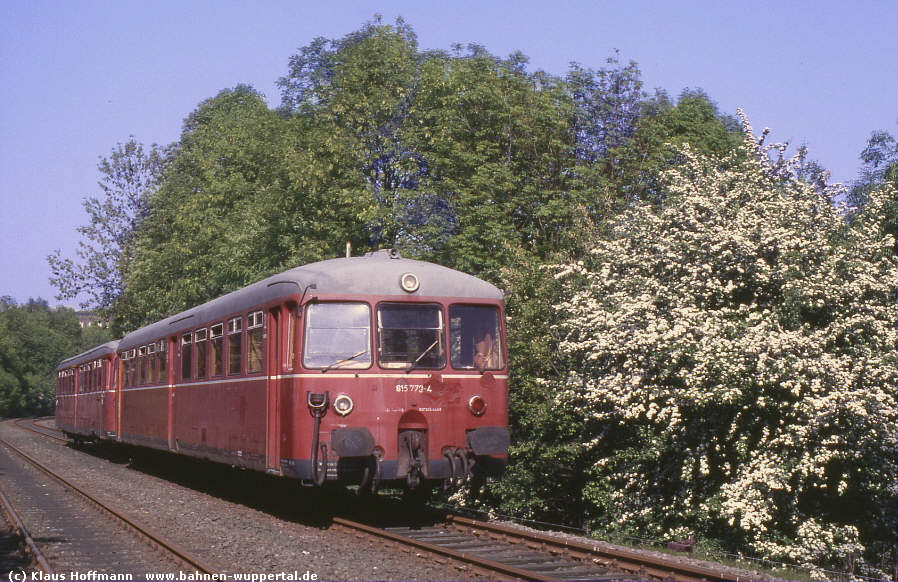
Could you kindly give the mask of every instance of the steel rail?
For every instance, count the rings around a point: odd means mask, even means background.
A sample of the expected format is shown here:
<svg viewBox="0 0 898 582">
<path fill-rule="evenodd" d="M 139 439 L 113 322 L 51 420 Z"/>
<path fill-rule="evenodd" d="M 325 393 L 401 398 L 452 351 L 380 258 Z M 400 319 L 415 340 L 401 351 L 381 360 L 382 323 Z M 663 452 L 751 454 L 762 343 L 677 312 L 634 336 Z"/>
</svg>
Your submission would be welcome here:
<svg viewBox="0 0 898 582">
<path fill-rule="evenodd" d="M 54 575 L 55 571 L 44 556 L 34 541 L 12 504 L 2 490 L 0 490 L 0 502 L 7 517 L 10 522 L 18 531 L 26 545 L 29 552 L 42 572 L 50 576 Z"/>
<path fill-rule="evenodd" d="M 41 471 L 83 497 L 106 513 L 124 524 L 130 529 L 149 541 L 154 545 L 168 552 L 190 568 L 204 574 L 221 574 L 226 570 L 214 568 L 195 558 L 175 544 L 154 533 L 145 526 L 126 516 L 116 509 L 96 498 L 56 473 L 26 453 L 4 439 L 0 439 L 0 444 L 16 454 Z"/>
<path fill-rule="evenodd" d="M 539 582 L 560 582 L 559 578 L 546 576 L 510 565 L 487 559 L 468 553 L 425 542 L 387 531 L 383 529 L 338 517 L 332 517 L 333 523 L 340 526 L 365 533 L 404 546 L 411 546 L 429 553 L 449 558 L 463 563 L 472 565 L 484 572 L 491 574 L 499 574 L 509 579 L 538 581 Z"/>
<path fill-rule="evenodd" d="M 607 547 L 571 540 L 567 540 L 549 535 L 525 531 L 500 524 L 496 524 L 448 514 L 445 521 L 458 527 L 470 530 L 480 530 L 492 535 L 521 539 L 583 559 L 596 559 L 607 565 L 636 574 L 664 580 L 676 580 L 686 582 L 714 581 L 729 582 L 744 582 L 747 577 L 736 575 L 731 571 L 693 564 L 686 563 L 678 559 L 648 555 L 637 551 L 620 548 Z"/>
<path fill-rule="evenodd" d="M 61 443 L 69 443 L 70 441 L 66 438 L 51 434 L 52 430 L 45 427 L 41 427 L 35 423 L 39 419 L 31 418 L 21 418 L 14 421 L 14 425 L 21 430 L 28 431 Z M 46 418 L 53 418 L 51 417 L 43 417 Z"/>
</svg>

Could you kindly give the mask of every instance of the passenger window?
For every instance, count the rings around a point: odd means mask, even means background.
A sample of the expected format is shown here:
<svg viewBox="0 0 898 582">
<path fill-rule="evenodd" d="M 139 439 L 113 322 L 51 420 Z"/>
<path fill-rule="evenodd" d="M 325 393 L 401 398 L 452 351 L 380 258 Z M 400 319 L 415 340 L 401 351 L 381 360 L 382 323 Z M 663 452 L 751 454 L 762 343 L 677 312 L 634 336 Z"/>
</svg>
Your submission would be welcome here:
<svg viewBox="0 0 898 582">
<path fill-rule="evenodd" d="M 139 356 L 138 365 L 138 380 L 137 378 L 138 385 L 144 385 L 147 380 L 147 365 L 146 346 L 141 346 L 138 351 Z"/>
<path fill-rule="evenodd" d="M 262 371 L 263 352 L 263 333 L 264 315 L 262 311 L 258 311 L 249 314 L 247 320 L 248 341 L 247 350 L 247 372 L 250 373 Z"/>
<path fill-rule="evenodd" d="M 192 333 L 186 333 L 182 335 L 181 347 L 182 369 L 182 380 L 192 379 Z"/>
<path fill-rule="evenodd" d="M 370 310 L 368 305 L 363 303 L 316 303 L 308 306 L 306 313 L 305 330 L 305 338 L 303 350 L 303 365 L 307 368 L 325 369 L 342 368 L 368 368 L 371 363 L 370 338 Z"/>
<path fill-rule="evenodd" d="M 131 371 L 131 359 L 128 355 L 128 352 L 121 352 L 122 364 L 122 388 L 131 388 L 131 379 L 127 376 Z"/>
<path fill-rule="evenodd" d="M 136 354 L 134 350 L 129 350 L 127 353 L 128 360 L 127 375 L 127 383 L 130 388 L 136 386 L 135 378 L 136 368 L 138 362 Z"/>
<path fill-rule="evenodd" d="M 409 370 L 417 368 L 436 369 L 445 367 L 445 357 L 443 315 L 441 306 L 434 305 L 387 303 L 378 306 L 378 350 L 379 364 L 386 368 L 404 368 Z"/>
<path fill-rule="evenodd" d="M 206 378 L 208 336 L 208 329 L 202 329 L 196 331 L 194 335 L 196 347 L 196 378 Z"/>
<path fill-rule="evenodd" d="M 228 366 L 230 375 L 239 375 L 241 372 L 241 354 L 242 332 L 242 319 L 239 317 L 231 319 L 228 323 Z"/>
<path fill-rule="evenodd" d="M 211 342 L 211 377 L 219 376 L 223 374 L 223 324 L 217 324 L 210 328 Z"/>
<path fill-rule="evenodd" d="M 160 340 L 158 343 L 158 348 L 157 355 L 159 362 L 159 381 L 166 384 L 168 383 L 167 360 L 167 340 Z"/>
<path fill-rule="evenodd" d="M 482 370 L 494 370 L 504 368 L 504 360 L 500 342 L 499 310 L 491 306 L 454 305 L 449 308 L 450 328 L 450 356 L 452 367 L 459 369 L 472 368 Z"/>
<path fill-rule="evenodd" d="M 147 382 L 154 385 L 157 381 L 156 368 L 156 344 L 152 343 L 147 346 Z"/>
</svg>

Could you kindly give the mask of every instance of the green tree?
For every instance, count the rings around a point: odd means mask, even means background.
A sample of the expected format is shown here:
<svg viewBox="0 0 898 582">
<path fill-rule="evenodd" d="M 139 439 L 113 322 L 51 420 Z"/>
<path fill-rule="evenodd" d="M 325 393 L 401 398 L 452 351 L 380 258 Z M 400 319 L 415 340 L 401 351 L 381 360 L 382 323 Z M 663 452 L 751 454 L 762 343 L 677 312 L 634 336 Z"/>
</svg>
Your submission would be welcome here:
<svg viewBox="0 0 898 582">
<path fill-rule="evenodd" d="M 136 231 L 148 213 L 148 197 L 157 187 L 170 157 L 171 149 L 153 145 L 145 152 L 144 146 L 131 137 L 127 142 L 116 145 L 109 157 L 102 158 L 98 166 L 102 177 L 98 183 L 103 194 L 99 197 L 88 197 L 83 204 L 90 221 L 88 225 L 79 227 L 78 231 L 83 237 L 76 252 L 77 259 L 64 258 L 59 249 L 47 257 L 52 273 L 50 281 L 59 291 L 58 299 L 72 300 L 82 298 L 82 307 L 108 312 L 123 291 L 123 276 L 132 257 L 131 245 Z"/>
<path fill-rule="evenodd" d="M 863 163 L 859 177 L 852 186 L 849 192 L 848 201 L 849 205 L 856 209 L 861 209 L 866 206 L 870 193 L 884 185 L 893 187 L 898 191 L 898 140 L 888 132 L 882 131 L 876 131 L 870 137 L 865 148 L 861 153 L 860 158 Z M 881 229 L 884 234 L 895 233 L 898 229 L 898 224 L 893 220 L 898 204 L 898 198 L 886 206 L 882 218 Z M 898 245 L 894 251 L 898 256 Z"/>
<path fill-rule="evenodd" d="M 577 158 L 588 163 L 594 163 L 606 157 L 610 150 L 623 146 L 634 134 L 638 119 L 645 114 L 643 103 L 646 99 L 638 65 L 632 61 L 625 66 L 619 62 L 619 53 L 615 51 L 615 55 L 606 59 L 606 67 L 597 70 L 585 69 L 577 64 L 572 64 L 565 78 L 566 85 L 576 106 L 576 110 L 573 129 L 577 139 Z"/>
<path fill-rule="evenodd" d="M 65 308 L 51 309 L 45 300 L 31 300 L 23 305 L 17 305 L 11 298 L 5 297 L 0 300 L 0 416 L 42 415 L 52 413 L 54 404 L 56 369 L 59 362 L 96 344 L 85 345 L 87 341 L 101 343 L 109 340 L 109 331 L 100 328 L 86 332 L 81 327 L 73 311 Z"/>
<path fill-rule="evenodd" d="M 371 203 L 363 219 L 369 234 L 369 245 L 374 248 L 397 245 L 404 231 L 404 224 L 421 218 L 412 215 L 417 208 L 414 190 L 424 168 L 423 161 L 400 137 L 418 81 L 418 54 L 415 33 L 399 18 L 394 25 L 384 24 L 378 17 L 358 30 L 334 42 L 319 38 L 291 58 L 289 74 L 278 81 L 282 91 L 282 109 L 311 119 L 330 133 L 329 140 L 339 142 L 346 155 L 342 163 L 360 174 L 365 189 L 357 194 L 360 199 L 368 198 Z"/>
<path fill-rule="evenodd" d="M 177 150 L 164 180 L 150 200 L 150 210 L 135 239 L 136 256 L 126 276 L 126 291 L 117 307 L 120 327 L 130 328 L 197 304 L 284 269 L 339 253 L 347 239 L 362 246 L 367 238 L 356 222 L 367 212 L 366 201 L 359 198 L 360 180 L 340 163 L 348 153 L 342 141 L 332 139 L 327 126 L 301 116 L 286 118 L 269 109 L 262 96 L 248 86 L 238 86 L 204 102 L 188 117 Z"/>
<path fill-rule="evenodd" d="M 612 198 L 627 205 L 644 200 L 660 203 L 663 192 L 660 183 L 662 172 L 683 162 L 680 150 L 687 143 L 693 151 L 707 155 L 723 155 L 737 147 L 741 139 L 740 126 L 735 118 L 722 114 L 704 91 L 685 89 L 674 105 L 665 93 L 659 92 L 651 99 L 644 102 L 632 138 L 620 146 L 611 148 L 607 155 L 598 161 L 601 173 L 614 193 Z"/>
<path fill-rule="evenodd" d="M 420 182 L 419 193 L 440 201 L 448 210 L 449 237 L 427 256 L 440 262 L 496 281 L 500 268 L 512 257 L 510 249 L 522 249 L 533 256 L 544 256 L 570 237 L 568 229 L 580 211 L 577 190 L 572 187 L 569 170 L 574 161 L 573 104 L 562 83 L 542 73 L 526 74 L 526 59 L 519 54 L 500 60 L 474 46 L 466 56 L 431 55 L 422 65 L 420 88 L 409 114 L 407 139 L 427 162 L 427 173 Z"/>
</svg>

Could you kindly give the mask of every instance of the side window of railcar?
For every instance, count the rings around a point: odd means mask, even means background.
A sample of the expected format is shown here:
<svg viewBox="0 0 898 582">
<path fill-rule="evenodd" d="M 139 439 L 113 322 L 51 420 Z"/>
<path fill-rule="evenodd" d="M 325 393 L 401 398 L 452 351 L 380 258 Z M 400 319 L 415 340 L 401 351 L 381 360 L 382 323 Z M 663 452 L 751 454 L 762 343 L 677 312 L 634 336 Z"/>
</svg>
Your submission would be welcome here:
<svg viewBox="0 0 898 582">
<path fill-rule="evenodd" d="M 441 368 L 445 366 L 445 357 L 443 312 L 440 305 L 398 303 L 385 303 L 379 305 L 377 311 L 378 341 L 378 354 L 380 366 L 387 368 Z"/>
<path fill-rule="evenodd" d="M 163 339 L 158 342 L 157 355 L 159 362 L 159 381 L 168 384 L 168 360 L 167 355 L 168 347 L 167 349 L 168 341 Z"/>
<path fill-rule="evenodd" d="M 136 373 L 136 369 L 138 362 L 135 348 L 128 351 L 128 356 L 130 361 L 129 378 L 129 386 L 135 386 L 136 384 L 135 377 Z"/>
<path fill-rule="evenodd" d="M 156 363 L 156 344 L 152 343 L 147 346 L 147 362 L 146 366 L 147 372 L 147 377 L 146 382 L 150 384 L 154 384 L 157 382 Z"/>
<path fill-rule="evenodd" d="M 316 303 L 308 306 L 306 313 L 305 328 L 305 340 L 303 346 L 303 365 L 307 368 L 329 369 L 334 368 L 366 368 L 371 365 L 370 328 L 370 307 L 363 303 Z"/>
<path fill-rule="evenodd" d="M 196 331 L 194 335 L 196 348 L 196 378 L 205 378 L 206 376 L 208 345 L 208 329 L 201 329 Z"/>
<path fill-rule="evenodd" d="M 285 370 L 293 370 L 295 366 L 295 350 L 296 318 L 296 308 L 294 304 L 288 306 L 287 316 L 285 330 L 286 340 L 284 366 Z"/>
<path fill-rule="evenodd" d="M 141 346 L 138 350 L 139 358 L 138 362 L 137 379 L 138 385 L 142 386 L 149 382 L 148 373 L 149 371 L 147 363 L 147 346 Z"/>
<path fill-rule="evenodd" d="M 249 314 L 247 318 L 247 330 L 248 334 L 247 351 L 247 372 L 250 373 L 262 371 L 263 354 L 263 334 L 264 314 L 261 310 Z"/>
<path fill-rule="evenodd" d="M 119 354 L 122 364 L 122 387 L 125 388 L 130 387 L 129 377 L 130 367 L 131 363 L 127 351 L 124 351 Z"/>
<path fill-rule="evenodd" d="M 500 369 L 504 367 L 504 360 L 500 340 L 499 310 L 491 306 L 461 305 L 452 305 L 449 310 L 450 328 L 450 358 L 453 367 L 459 369 L 471 368 L 484 370 L 493 369 Z"/>
<path fill-rule="evenodd" d="M 210 375 L 213 377 L 223 375 L 223 324 L 215 324 L 210 329 L 211 360 Z"/>
<path fill-rule="evenodd" d="M 192 333 L 186 333 L 182 335 L 181 343 L 182 375 L 181 373 L 182 380 L 184 380 L 192 378 Z"/>
<path fill-rule="evenodd" d="M 230 375 L 239 375 L 241 372 L 242 326 L 242 319 L 239 316 L 228 321 L 228 369 Z"/>
</svg>

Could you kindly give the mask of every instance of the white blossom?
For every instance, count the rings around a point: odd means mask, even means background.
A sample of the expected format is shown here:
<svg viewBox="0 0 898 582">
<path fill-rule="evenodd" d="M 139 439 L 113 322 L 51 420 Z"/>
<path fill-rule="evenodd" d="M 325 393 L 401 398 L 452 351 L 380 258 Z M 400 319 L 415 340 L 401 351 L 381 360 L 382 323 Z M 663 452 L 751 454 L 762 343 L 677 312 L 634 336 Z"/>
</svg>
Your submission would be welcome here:
<svg viewBox="0 0 898 582">
<path fill-rule="evenodd" d="M 586 494 L 608 525 L 661 536 L 730 528 L 754 551 L 771 558 L 833 566 L 853 555 L 869 555 L 872 532 L 888 532 L 894 516 L 896 408 L 894 236 L 883 236 L 879 224 L 894 190 L 875 191 L 863 213 L 848 217 L 832 204 L 828 195 L 794 178 L 789 163 L 772 163 L 764 138 L 754 138 L 745 117 L 746 136 L 742 148 L 724 160 L 710 160 L 684 150 L 684 163 L 667 172 L 664 208 L 636 205 L 623 218 L 612 235 L 594 240 L 588 261 L 555 266 L 558 279 L 566 286 L 566 300 L 557 306 L 561 351 L 582 364 L 558 388 L 558 404 L 580 408 L 585 421 L 610 430 L 606 436 L 582 444 L 597 455 Z"/>
</svg>

